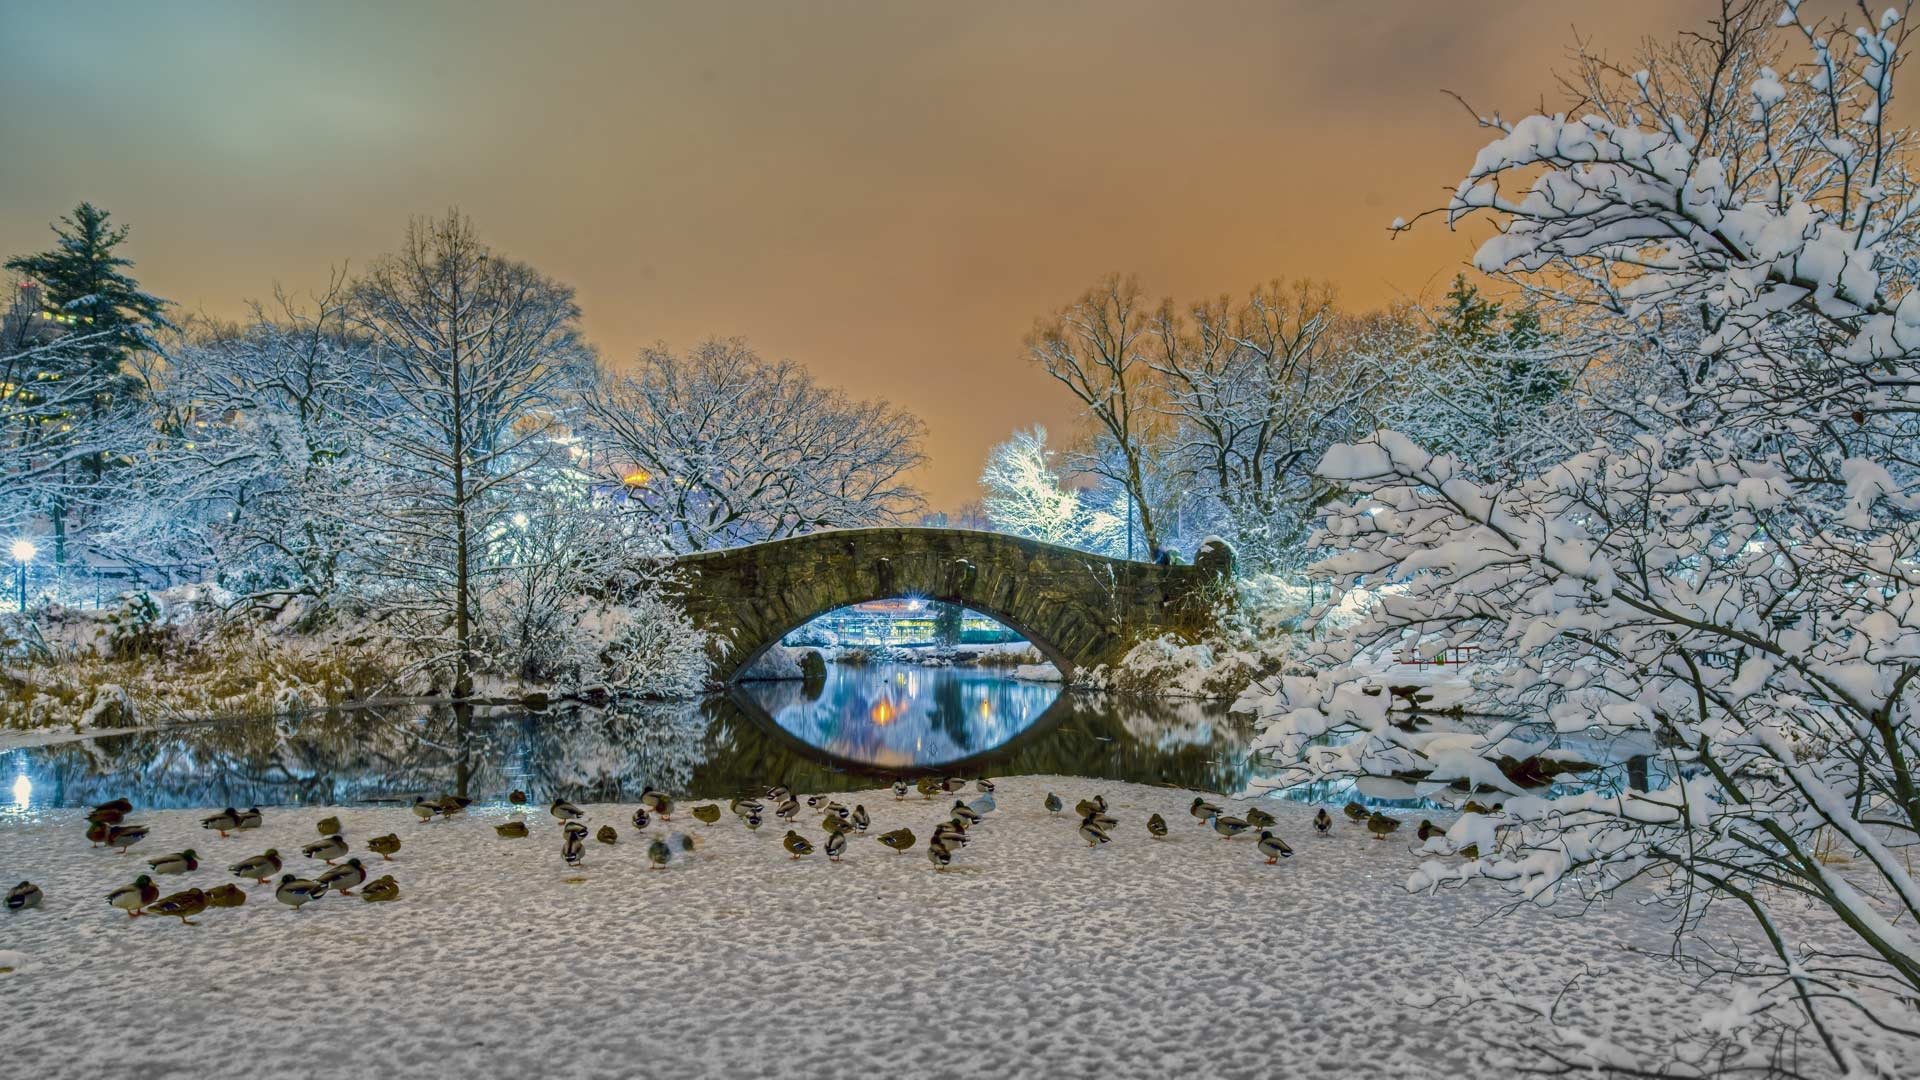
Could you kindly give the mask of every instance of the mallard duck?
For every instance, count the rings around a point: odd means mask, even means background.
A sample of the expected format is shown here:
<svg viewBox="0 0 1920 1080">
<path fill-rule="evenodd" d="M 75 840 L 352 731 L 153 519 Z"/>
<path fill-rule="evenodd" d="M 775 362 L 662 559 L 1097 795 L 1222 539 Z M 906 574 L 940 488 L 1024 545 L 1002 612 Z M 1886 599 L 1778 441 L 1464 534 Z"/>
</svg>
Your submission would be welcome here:
<svg viewBox="0 0 1920 1080">
<path fill-rule="evenodd" d="M 1417 838 L 1424 843 L 1436 836 L 1444 836 L 1446 830 L 1433 824 L 1429 819 L 1422 818 L 1418 824 L 1416 832 Z"/>
<path fill-rule="evenodd" d="M 1367 818 L 1367 828 L 1378 839 L 1384 839 L 1401 825 L 1399 821 L 1376 811 Z"/>
<path fill-rule="evenodd" d="M 1277 819 L 1271 814 L 1257 807 L 1249 809 L 1244 815 L 1244 819 L 1253 827 L 1263 829 L 1271 828 L 1277 823 Z"/>
<path fill-rule="evenodd" d="M 1118 819 L 1100 810 L 1095 810 L 1087 815 L 1082 819 L 1092 823 L 1103 830 L 1110 830 L 1118 824 Z"/>
<path fill-rule="evenodd" d="M 856 804 L 849 816 L 849 820 L 855 830 L 862 833 L 866 832 L 870 824 L 870 819 L 862 804 Z"/>
<path fill-rule="evenodd" d="M 792 794 L 789 789 L 783 786 L 776 785 L 766 788 L 765 797 L 770 801 L 777 803 L 784 801 Z"/>
<path fill-rule="evenodd" d="M 526 822 L 519 818 L 514 818 L 495 826 L 496 834 L 502 838 L 514 839 L 527 837 L 529 832 Z"/>
<path fill-rule="evenodd" d="M 238 830 L 248 830 L 259 829 L 263 823 L 263 813 L 257 805 L 238 813 Z"/>
<path fill-rule="evenodd" d="M 1156 839 L 1163 838 L 1168 835 L 1168 826 L 1160 814 L 1154 812 L 1147 820 L 1146 825 L 1150 835 Z"/>
<path fill-rule="evenodd" d="M 332 836 L 343 832 L 340 820 L 337 816 L 330 816 L 320 820 L 317 824 L 317 832 L 323 837 Z"/>
<path fill-rule="evenodd" d="M 322 897 L 330 889 L 327 885 L 318 881 L 300 878 L 293 874 L 289 873 L 283 876 L 275 891 L 275 896 L 278 901 L 293 908 L 297 913 L 304 905 Z"/>
<path fill-rule="evenodd" d="M 1063 801 L 1053 792 L 1048 792 L 1046 796 L 1043 804 L 1046 810 L 1051 813 L 1057 814 L 1063 809 L 1064 805 Z"/>
<path fill-rule="evenodd" d="M 1097 796 L 1092 799 L 1082 799 L 1075 804 L 1075 810 L 1077 815 L 1083 818 L 1093 814 L 1104 813 L 1106 809 L 1106 804 L 1103 796 Z"/>
<path fill-rule="evenodd" d="M 715 804 L 703 804 L 692 808 L 691 812 L 695 819 L 705 824 L 710 825 L 716 824 L 721 819 L 721 809 Z"/>
<path fill-rule="evenodd" d="M 930 844 L 938 844 L 954 848 L 964 847 L 969 841 L 963 826 L 957 823 L 949 821 L 937 825 L 929 841 Z"/>
<path fill-rule="evenodd" d="M 86 819 L 90 824 L 103 824 L 108 825 L 120 823 L 130 811 L 121 809 L 111 804 L 104 804 L 90 810 Z"/>
<path fill-rule="evenodd" d="M 207 901 L 210 906 L 217 908 L 230 908 L 244 905 L 247 898 L 246 891 L 230 883 L 223 883 L 207 891 Z"/>
<path fill-rule="evenodd" d="M 835 830 L 828 833 L 825 843 L 825 852 L 830 862 L 839 862 L 846 848 L 848 842 L 846 830 Z"/>
<path fill-rule="evenodd" d="M 437 802 L 427 800 L 424 796 L 416 795 L 411 806 L 412 811 L 422 824 L 432 820 L 439 812 L 439 807 Z"/>
<path fill-rule="evenodd" d="M 1277 862 L 1279 858 L 1290 858 L 1293 852 L 1289 845 L 1275 835 L 1269 830 L 1264 830 L 1260 833 L 1256 846 L 1260 853 L 1267 856 L 1267 863 L 1271 865 Z"/>
<path fill-rule="evenodd" d="M 443 818 L 449 818 L 462 813 L 470 806 L 473 800 L 467 797 L 443 794 L 438 801 L 437 809 Z"/>
<path fill-rule="evenodd" d="M 828 814 L 823 816 L 821 827 L 824 832 L 830 835 L 850 830 L 851 826 L 834 815 Z"/>
<path fill-rule="evenodd" d="M 915 784 L 916 791 L 925 799 L 929 799 L 934 795 L 940 792 L 941 788 L 939 781 L 932 777 L 920 777 Z"/>
<path fill-rule="evenodd" d="M 775 811 L 777 817 L 790 825 L 797 816 L 800 810 L 800 803 L 790 796 L 778 805 Z"/>
<path fill-rule="evenodd" d="M 563 822 L 579 819 L 585 816 L 579 807 L 564 799 L 556 797 L 550 806 L 549 813 L 556 819 Z"/>
<path fill-rule="evenodd" d="M 208 907 L 209 901 L 208 894 L 198 888 L 190 888 L 152 902 L 146 909 L 148 914 L 178 917 L 184 925 L 198 925 L 191 922 L 190 917 L 201 913 Z"/>
<path fill-rule="evenodd" d="M 892 784 L 892 791 L 896 800 L 904 800 L 908 791 L 909 786 L 904 779 L 896 779 Z"/>
<path fill-rule="evenodd" d="M 671 858 L 671 849 L 663 838 L 656 837 L 648 846 L 647 853 L 651 869 L 657 870 L 666 869 Z"/>
<path fill-rule="evenodd" d="M 127 912 L 130 917 L 138 916 L 142 909 L 156 900 L 159 896 L 159 891 L 149 876 L 144 874 L 137 877 L 131 884 L 122 886 L 113 890 L 108 894 L 107 901 L 110 905 Z"/>
<path fill-rule="evenodd" d="M 106 841 L 111 824 L 103 822 L 94 822 L 89 824 L 85 834 L 91 845 L 97 847 Z"/>
<path fill-rule="evenodd" d="M 168 854 L 148 861 L 149 866 L 156 874 L 179 874 L 191 872 L 198 869 L 197 853 L 191 849 Z"/>
<path fill-rule="evenodd" d="M 996 786 L 992 780 L 987 778 L 981 778 L 976 781 L 977 790 L 983 793 L 991 794 L 996 790 Z"/>
<path fill-rule="evenodd" d="M 514 805 L 525 805 L 528 801 L 528 797 L 527 793 L 519 789 L 513 789 L 508 796 L 508 801 Z"/>
<path fill-rule="evenodd" d="M 1231 839 L 1250 828 L 1249 823 L 1243 819 L 1231 816 L 1217 815 L 1212 818 L 1212 827 L 1224 839 Z"/>
<path fill-rule="evenodd" d="M 43 894 L 40 888 L 29 881 L 22 881 L 8 892 L 6 899 L 6 906 L 9 911 L 19 911 L 40 907 L 43 900 Z"/>
<path fill-rule="evenodd" d="M 645 808 L 636 808 L 632 815 L 631 820 L 636 830 L 643 831 L 651 825 L 651 818 Z"/>
<path fill-rule="evenodd" d="M 824 809 L 829 814 L 837 817 L 846 822 L 850 816 L 850 811 L 845 805 L 835 802 L 829 801 Z"/>
<path fill-rule="evenodd" d="M 730 801 L 729 808 L 736 816 L 744 819 L 749 813 L 758 814 L 764 811 L 763 805 L 759 801 L 748 799 L 735 799 Z"/>
<path fill-rule="evenodd" d="M 1490 808 L 1476 800 L 1469 799 L 1462 807 L 1462 813 L 1467 814 L 1478 814 L 1485 815 L 1490 812 Z"/>
<path fill-rule="evenodd" d="M 970 825 L 977 824 L 981 818 L 980 814 L 960 800 L 956 800 L 952 809 L 953 816 L 966 822 Z"/>
<path fill-rule="evenodd" d="M 673 799 L 665 793 L 649 787 L 643 791 L 639 799 L 640 805 L 647 809 L 664 821 L 671 821 L 674 804 Z"/>
<path fill-rule="evenodd" d="M 401 849 L 401 839 L 395 834 L 374 837 L 368 840 L 366 845 L 369 850 L 382 856 L 384 861 L 391 861 L 393 855 Z"/>
<path fill-rule="evenodd" d="M 811 809 L 821 809 L 828 801 L 826 796 L 822 795 L 813 795 L 806 799 L 806 806 Z"/>
<path fill-rule="evenodd" d="M 400 888 L 396 880 L 390 875 L 384 875 L 366 884 L 360 894 L 365 902 L 381 903 L 397 901 L 400 896 Z"/>
<path fill-rule="evenodd" d="M 956 777 L 946 777 L 940 781 L 941 790 L 949 794 L 955 793 L 965 789 L 967 782 L 964 778 Z"/>
<path fill-rule="evenodd" d="M 104 842 L 106 846 L 119 848 L 121 854 L 125 855 L 130 847 L 144 840 L 149 832 L 149 827 L 143 824 L 125 824 L 121 825 L 108 826 Z"/>
<path fill-rule="evenodd" d="M 333 866 L 333 861 L 348 852 L 348 845 L 340 835 L 334 834 L 303 847 L 301 852 L 307 857 L 320 859 Z"/>
<path fill-rule="evenodd" d="M 1343 812 L 1350 821 L 1359 822 L 1365 821 L 1369 815 L 1367 809 L 1356 801 L 1349 801 L 1343 807 Z"/>
<path fill-rule="evenodd" d="M 756 831 L 761 827 L 763 820 L 761 813 L 757 809 L 750 812 L 742 818 L 743 822 L 750 831 Z"/>
<path fill-rule="evenodd" d="M 1210 803 L 1199 797 L 1195 797 L 1190 807 L 1190 815 L 1204 824 L 1210 818 L 1218 817 L 1224 812 L 1221 807 Z"/>
<path fill-rule="evenodd" d="M 610 825 L 601 825 L 595 833 L 596 841 L 609 846 L 616 845 L 618 840 L 617 831 Z"/>
<path fill-rule="evenodd" d="M 1317 811 L 1313 821 L 1313 825 L 1316 831 L 1322 835 L 1328 834 L 1332 826 L 1332 820 L 1325 808 L 1321 807 Z"/>
<path fill-rule="evenodd" d="M 802 856 L 809 855 L 814 851 L 812 843 L 796 832 L 789 830 L 783 839 L 783 846 L 790 854 L 790 858 L 797 859 Z"/>
<path fill-rule="evenodd" d="M 875 838 L 878 842 L 900 853 L 910 849 L 915 844 L 915 837 L 911 830 L 905 827 L 880 834 Z"/>
<path fill-rule="evenodd" d="M 107 823 L 115 823 L 133 810 L 131 801 L 123 797 L 119 797 L 96 805 L 90 810 L 90 815 L 114 815 Z"/>
<path fill-rule="evenodd" d="M 358 886 L 366 880 L 367 874 L 361 861 L 357 857 L 347 859 L 344 863 L 332 867 L 318 876 L 317 881 L 343 896 L 352 894 L 352 889 Z"/>
<path fill-rule="evenodd" d="M 238 812 L 231 806 L 217 813 L 202 819 L 201 824 L 202 828 L 217 831 L 222 838 L 228 837 L 229 832 L 239 829 L 239 821 Z"/>
<path fill-rule="evenodd" d="M 561 853 L 566 864 L 570 867 L 578 868 L 582 865 L 585 853 L 584 841 L 586 834 L 586 827 L 575 822 L 569 821 L 563 824 L 563 840 Z"/>
<path fill-rule="evenodd" d="M 276 849 L 270 848 L 260 855 L 246 859 L 231 865 L 228 870 L 235 876 L 254 879 L 257 884 L 267 883 L 273 875 L 278 874 L 282 869 L 282 861 Z"/>
<path fill-rule="evenodd" d="M 945 870 L 951 863 L 953 856 L 953 850 L 946 845 L 930 842 L 927 847 L 929 861 L 939 870 Z"/>
<path fill-rule="evenodd" d="M 1096 822 L 1089 818 L 1081 822 L 1078 830 L 1081 837 L 1087 841 L 1089 847 L 1096 847 L 1110 842 L 1110 836 Z"/>
</svg>

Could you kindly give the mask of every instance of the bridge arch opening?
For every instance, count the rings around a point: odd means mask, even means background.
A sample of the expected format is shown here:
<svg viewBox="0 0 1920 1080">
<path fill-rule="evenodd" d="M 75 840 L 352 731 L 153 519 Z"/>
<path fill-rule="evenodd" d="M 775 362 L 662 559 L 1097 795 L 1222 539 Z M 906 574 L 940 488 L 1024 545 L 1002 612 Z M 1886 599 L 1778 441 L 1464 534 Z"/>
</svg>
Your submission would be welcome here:
<svg viewBox="0 0 1920 1080">
<path fill-rule="evenodd" d="M 911 661 L 938 659 L 1012 671 L 1015 656 L 1030 664 L 1034 653 L 1063 676 L 1073 670 L 1072 658 L 1013 615 L 984 608 L 979 603 L 938 600 L 921 595 L 903 594 L 852 601 L 814 614 L 775 634 L 741 659 L 728 683 L 763 679 L 787 665 L 762 662 L 778 647 L 795 653 L 817 650 L 828 663 L 840 662 L 848 654 Z"/>
</svg>

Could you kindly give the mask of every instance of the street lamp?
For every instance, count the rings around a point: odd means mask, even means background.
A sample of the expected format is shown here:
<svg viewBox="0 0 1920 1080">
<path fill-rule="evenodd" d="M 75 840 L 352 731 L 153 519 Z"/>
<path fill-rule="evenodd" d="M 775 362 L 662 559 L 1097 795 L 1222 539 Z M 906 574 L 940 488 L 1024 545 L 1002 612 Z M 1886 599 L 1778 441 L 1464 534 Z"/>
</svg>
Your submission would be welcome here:
<svg viewBox="0 0 1920 1080">
<path fill-rule="evenodd" d="M 11 546 L 11 554 L 17 565 L 16 575 L 18 610 L 23 614 L 26 610 L 26 575 L 28 566 L 37 554 L 37 548 L 28 538 L 15 539 Z"/>
</svg>

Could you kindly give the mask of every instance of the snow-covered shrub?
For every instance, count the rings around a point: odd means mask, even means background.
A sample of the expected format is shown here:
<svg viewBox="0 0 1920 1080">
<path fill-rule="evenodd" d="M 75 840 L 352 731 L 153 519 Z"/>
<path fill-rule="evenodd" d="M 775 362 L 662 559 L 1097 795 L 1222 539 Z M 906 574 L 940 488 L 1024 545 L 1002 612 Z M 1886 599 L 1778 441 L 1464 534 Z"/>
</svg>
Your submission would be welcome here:
<svg viewBox="0 0 1920 1080">
<path fill-rule="evenodd" d="M 598 684 L 636 696 L 656 698 L 678 698 L 694 696 L 704 690 L 709 672 L 708 635 L 694 626 L 683 610 L 656 590 L 649 590 L 610 610 L 606 618 L 614 628 L 610 637 L 599 649 L 594 663 L 582 670 L 582 684 Z"/>
<path fill-rule="evenodd" d="M 1354 496 L 1326 514 L 1318 541 L 1336 550 L 1317 570 L 1338 585 L 1396 583 L 1348 638 L 1318 648 L 1319 674 L 1277 681 L 1259 742 L 1299 780 L 1407 776 L 1492 789 L 1503 813 L 1463 816 L 1406 883 L 1415 890 L 1482 880 L 1536 903 L 1595 901 L 1634 881 L 1677 912 L 1675 952 L 1734 980 L 1747 1008 L 1719 1031 L 1714 1060 L 1762 1071 L 1809 1040 L 1839 1073 L 1892 1076 L 1905 1066 L 1861 1058 L 1848 1034 L 1855 1023 L 1920 1036 L 1920 886 L 1910 862 L 1919 831 L 1920 563 L 1920 292 L 1913 291 L 1920 193 L 1888 111 L 1902 30 L 1897 10 L 1845 37 L 1803 24 L 1790 2 L 1779 25 L 1808 48 L 1793 70 L 1764 18 L 1736 5 L 1712 31 L 1661 51 L 1633 76 L 1594 59 L 1581 70 L 1585 115 L 1486 119 L 1496 130 L 1446 207 L 1450 221 L 1490 215 L 1498 226 L 1475 262 L 1526 289 L 1602 374 L 1587 386 L 1596 440 L 1543 472 L 1482 483 L 1462 464 L 1391 431 L 1327 452 L 1318 471 Z M 1364 692 L 1363 651 L 1404 642 L 1424 650 L 1476 646 L 1493 658 L 1473 689 L 1480 706 L 1521 720 L 1410 725 L 1389 714 L 1388 695 Z M 1501 760 L 1548 752 L 1574 739 L 1614 764 L 1598 787 L 1570 793 L 1524 791 L 1500 769 Z M 1604 1037 L 1571 1031 L 1530 1062 L 1574 1071 L 1603 1065 Z M 1759 947 L 1707 931 L 1716 906 L 1746 912 L 1759 926 Z M 1688 1069 L 1710 1059 L 1706 1048 L 1675 1048 Z M 1779 917 L 1806 904 L 1827 918 Z"/>
</svg>

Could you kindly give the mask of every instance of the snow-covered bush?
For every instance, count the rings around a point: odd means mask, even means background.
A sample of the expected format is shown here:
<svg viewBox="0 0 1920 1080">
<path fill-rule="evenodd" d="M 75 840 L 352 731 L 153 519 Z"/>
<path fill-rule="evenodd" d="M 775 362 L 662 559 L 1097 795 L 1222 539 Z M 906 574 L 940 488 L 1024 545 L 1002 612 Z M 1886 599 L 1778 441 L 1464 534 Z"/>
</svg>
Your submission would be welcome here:
<svg viewBox="0 0 1920 1080">
<path fill-rule="evenodd" d="M 1337 549 L 1317 570 L 1339 585 L 1397 583 L 1349 638 L 1319 648 L 1320 674 L 1272 685 L 1260 743 L 1297 778 L 1408 776 L 1493 789 L 1505 812 L 1462 817 L 1407 883 L 1414 890 L 1482 880 L 1536 903 L 1593 901 L 1637 881 L 1678 912 L 1676 951 L 1707 973 L 1734 977 L 1743 1009 L 1713 1025 L 1731 1068 L 1788 1068 L 1802 1035 L 1849 1075 L 1891 1075 L 1911 1065 L 1861 1059 L 1847 1033 L 1860 1024 L 1920 1037 L 1920 884 L 1910 864 L 1919 832 L 1920 676 L 1920 294 L 1913 291 L 1920 196 L 1888 109 L 1906 26 L 1897 10 L 1846 35 L 1806 25 L 1789 2 L 1774 31 L 1752 6 L 1733 5 L 1709 32 L 1660 51 L 1634 75 L 1593 60 L 1579 74 L 1583 114 L 1484 120 L 1495 131 L 1445 209 L 1450 222 L 1490 216 L 1497 228 L 1475 260 L 1551 309 L 1607 376 L 1589 385 L 1594 443 L 1540 473 L 1476 483 L 1469 468 L 1390 431 L 1328 452 L 1318 471 L 1355 495 L 1326 514 L 1319 540 Z M 1364 693 L 1354 660 L 1379 644 L 1481 648 L 1490 658 L 1475 686 L 1479 704 L 1520 721 L 1410 725 L 1388 715 L 1388 695 Z M 1574 740 L 1647 769 L 1616 769 L 1601 786 L 1569 793 L 1523 791 L 1499 766 Z M 1573 1032 L 1540 1051 L 1566 1069 L 1606 1066 L 1604 1039 Z M 1721 906 L 1746 913 L 1760 934 L 1706 936 Z M 1678 1065 L 1699 1069 L 1705 1049 L 1676 1047 Z M 1805 905 L 1827 918 L 1782 917 Z"/>
</svg>

